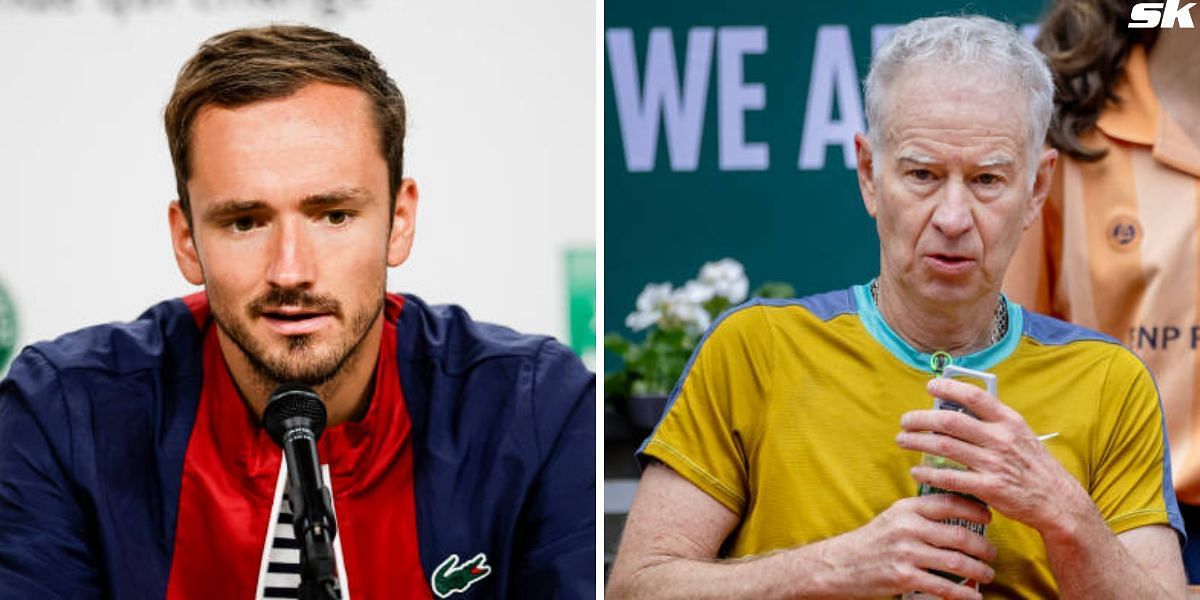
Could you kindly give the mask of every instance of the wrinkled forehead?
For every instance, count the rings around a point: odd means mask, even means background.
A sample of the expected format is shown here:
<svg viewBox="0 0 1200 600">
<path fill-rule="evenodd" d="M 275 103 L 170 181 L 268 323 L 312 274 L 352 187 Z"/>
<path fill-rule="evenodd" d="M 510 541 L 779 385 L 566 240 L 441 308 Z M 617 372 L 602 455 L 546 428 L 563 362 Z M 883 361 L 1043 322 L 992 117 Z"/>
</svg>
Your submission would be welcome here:
<svg viewBox="0 0 1200 600">
<path fill-rule="evenodd" d="M 956 137 L 964 141 L 996 144 L 1023 149 L 1029 145 L 1031 138 L 1030 101 L 1028 95 L 1018 84 L 1018 77 L 1003 71 L 990 71 L 977 65 L 932 63 L 907 64 L 889 83 L 874 138 L 888 149 L 894 149 L 905 140 L 921 134 Z"/>
</svg>

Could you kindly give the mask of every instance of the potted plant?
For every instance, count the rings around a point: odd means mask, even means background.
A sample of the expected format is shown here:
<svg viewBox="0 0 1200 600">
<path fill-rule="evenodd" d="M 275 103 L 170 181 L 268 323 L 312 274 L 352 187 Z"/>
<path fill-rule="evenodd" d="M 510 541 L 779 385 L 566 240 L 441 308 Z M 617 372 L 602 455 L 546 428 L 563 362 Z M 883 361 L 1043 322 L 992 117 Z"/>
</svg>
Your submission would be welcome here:
<svg viewBox="0 0 1200 600">
<path fill-rule="evenodd" d="M 621 358 L 621 367 L 605 376 L 606 401 L 614 408 L 624 401 L 626 418 L 634 428 L 643 431 L 653 428 L 661 415 L 670 393 L 704 333 L 719 315 L 747 298 L 749 284 L 742 263 L 730 258 L 704 264 L 696 278 L 677 288 L 668 282 L 647 284 L 637 298 L 636 309 L 626 317 L 625 326 L 636 332 L 645 332 L 640 342 L 614 332 L 605 335 L 604 348 Z M 795 293 L 791 285 L 769 281 L 754 292 L 757 297 L 791 297 Z"/>
</svg>

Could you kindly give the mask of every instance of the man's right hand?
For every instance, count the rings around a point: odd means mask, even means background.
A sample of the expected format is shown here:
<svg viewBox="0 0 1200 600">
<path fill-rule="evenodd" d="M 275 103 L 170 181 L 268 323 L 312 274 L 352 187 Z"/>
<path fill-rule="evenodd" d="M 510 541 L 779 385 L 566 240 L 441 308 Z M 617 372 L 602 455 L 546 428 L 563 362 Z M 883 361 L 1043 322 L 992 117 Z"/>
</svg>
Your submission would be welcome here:
<svg viewBox="0 0 1200 600">
<path fill-rule="evenodd" d="M 992 518 L 987 507 L 948 493 L 901 499 L 859 529 L 810 544 L 759 556 L 733 560 L 717 560 L 720 548 L 739 523 L 739 516 L 665 465 L 653 462 L 644 471 L 607 586 L 608 598 L 702 599 L 753 598 L 757 599 L 878 598 L 918 590 L 954 600 L 980 599 L 979 592 L 928 572 L 932 568 L 987 582 L 994 574 L 987 564 L 997 553 L 985 538 L 963 527 L 939 522 L 945 519 L 959 518 L 987 524 Z"/>
<path fill-rule="evenodd" d="M 996 558 L 996 550 L 984 537 L 964 527 L 940 522 L 947 519 L 962 519 L 984 524 L 991 521 L 990 511 L 979 503 L 950 493 L 900 499 L 863 527 L 813 546 L 821 549 L 821 557 L 833 567 L 828 573 L 835 576 L 834 587 L 845 585 L 858 587 L 847 595 L 873 597 L 920 591 L 951 599 L 971 600 L 982 597 L 974 590 L 928 571 L 932 568 L 984 583 L 990 582 L 995 573 L 986 563 Z"/>
</svg>

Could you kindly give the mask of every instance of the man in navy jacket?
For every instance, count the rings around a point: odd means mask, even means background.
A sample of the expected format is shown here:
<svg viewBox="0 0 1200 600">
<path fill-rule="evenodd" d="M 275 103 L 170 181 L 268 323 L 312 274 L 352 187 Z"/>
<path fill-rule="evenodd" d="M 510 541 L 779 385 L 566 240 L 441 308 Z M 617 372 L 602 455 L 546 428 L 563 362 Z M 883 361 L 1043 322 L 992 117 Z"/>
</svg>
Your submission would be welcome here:
<svg viewBox="0 0 1200 600">
<path fill-rule="evenodd" d="M 182 69 L 165 115 L 179 195 L 168 212 L 174 252 L 182 274 L 205 292 L 155 305 L 133 323 L 89 328 L 26 348 L 0 386 L 0 597 L 229 598 L 295 596 L 295 540 L 288 538 L 282 454 L 259 424 L 271 389 L 291 380 L 314 386 L 328 409 L 329 425 L 318 446 L 339 527 L 335 547 L 343 598 L 591 597 L 595 594 L 594 455 L 594 376 L 558 342 L 472 321 L 460 308 L 427 306 L 419 298 L 386 293 L 386 269 L 407 260 L 413 237 L 418 188 L 402 175 L 405 110 L 401 93 L 367 50 L 341 36 L 310 27 L 275 26 L 229 32 L 210 39 Z"/>
</svg>

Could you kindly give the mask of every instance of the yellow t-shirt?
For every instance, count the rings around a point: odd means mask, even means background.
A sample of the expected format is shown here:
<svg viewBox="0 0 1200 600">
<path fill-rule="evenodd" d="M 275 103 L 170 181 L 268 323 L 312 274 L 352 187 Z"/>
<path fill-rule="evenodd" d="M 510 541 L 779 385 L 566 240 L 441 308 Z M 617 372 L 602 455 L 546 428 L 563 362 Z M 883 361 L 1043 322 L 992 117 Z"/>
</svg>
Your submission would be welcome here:
<svg viewBox="0 0 1200 600">
<path fill-rule="evenodd" d="M 697 349 L 664 416 L 640 452 L 663 462 L 742 518 L 724 547 L 728 557 L 747 556 L 811 543 L 860 528 L 897 500 L 916 494 L 917 485 L 908 472 L 920 459 L 919 453 L 901 449 L 894 443 L 902 413 L 933 406 L 925 387 L 932 374 L 928 355 L 917 352 L 890 329 L 880 315 L 864 285 L 845 290 L 791 301 L 759 300 L 726 313 Z M 1060 433 L 1045 445 L 1090 494 L 1114 533 L 1152 524 L 1168 524 L 1183 532 L 1171 487 L 1158 395 L 1150 375 L 1135 356 L 1110 338 L 1025 310 L 1010 302 L 1008 333 L 984 351 L 956 359 L 953 364 L 997 374 L 999 398 L 1022 414 L 1036 434 Z M 1058 593 L 1038 532 L 995 512 L 986 535 L 999 551 L 994 582 L 982 588 L 988 597 L 1048 598 Z"/>
</svg>

